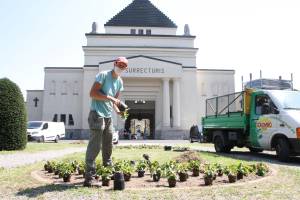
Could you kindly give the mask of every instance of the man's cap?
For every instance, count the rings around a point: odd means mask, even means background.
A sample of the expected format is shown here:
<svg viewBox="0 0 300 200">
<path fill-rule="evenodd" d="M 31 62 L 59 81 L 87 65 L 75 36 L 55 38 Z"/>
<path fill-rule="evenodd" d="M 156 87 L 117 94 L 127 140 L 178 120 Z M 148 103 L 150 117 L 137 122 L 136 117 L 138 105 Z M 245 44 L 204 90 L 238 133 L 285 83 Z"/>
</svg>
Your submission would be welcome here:
<svg viewBox="0 0 300 200">
<path fill-rule="evenodd" d="M 126 57 L 118 57 L 115 61 L 115 63 L 122 63 L 126 64 L 126 68 L 128 64 L 128 59 L 127 61 Z"/>
</svg>

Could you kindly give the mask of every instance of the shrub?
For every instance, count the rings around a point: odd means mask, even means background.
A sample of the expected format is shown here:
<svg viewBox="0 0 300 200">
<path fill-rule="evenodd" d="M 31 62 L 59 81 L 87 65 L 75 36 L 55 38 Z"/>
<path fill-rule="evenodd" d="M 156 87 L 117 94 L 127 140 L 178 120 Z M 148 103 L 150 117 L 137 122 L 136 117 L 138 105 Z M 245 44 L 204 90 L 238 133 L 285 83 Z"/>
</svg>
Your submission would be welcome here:
<svg viewBox="0 0 300 200">
<path fill-rule="evenodd" d="M 25 148 L 27 143 L 27 127 L 26 123 L 27 121 L 27 117 L 24 100 L 21 92 L 18 86 L 7 78 L 2 78 L 0 81 L 0 150 L 21 150 Z"/>
</svg>

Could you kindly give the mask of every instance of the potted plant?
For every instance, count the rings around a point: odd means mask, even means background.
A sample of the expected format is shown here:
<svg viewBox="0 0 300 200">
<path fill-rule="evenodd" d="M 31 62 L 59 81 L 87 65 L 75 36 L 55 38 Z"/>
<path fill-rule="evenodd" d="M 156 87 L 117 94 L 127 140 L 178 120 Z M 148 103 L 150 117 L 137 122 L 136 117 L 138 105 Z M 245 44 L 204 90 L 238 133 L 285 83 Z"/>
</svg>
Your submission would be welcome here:
<svg viewBox="0 0 300 200">
<path fill-rule="evenodd" d="M 53 173 L 56 165 L 57 163 L 54 161 L 47 161 L 47 166 L 46 166 L 48 173 Z M 44 167 L 45 169 L 45 166 Z"/>
<path fill-rule="evenodd" d="M 102 183 L 103 186 L 109 186 L 110 180 L 111 180 L 112 172 L 112 168 L 110 167 L 104 167 L 101 175 Z"/>
<path fill-rule="evenodd" d="M 179 176 L 179 180 L 182 182 L 186 181 L 188 177 L 188 172 L 187 174 L 188 170 L 188 164 L 186 163 L 180 163 L 177 167 L 177 173 Z"/>
<path fill-rule="evenodd" d="M 141 160 L 139 161 L 138 162 L 138 163 L 136 167 L 136 171 L 138 172 L 138 177 L 143 177 L 145 172 L 145 170 L 147 166 L 148 165 L 144 162 L 146 161 Z"/>
<path fill-rule="evenodd" d="M 224 166 L 220 165 L 222 164 L 217 163 L 214 165 L 217 175 L 219 176 L 223 176 L 224 170 Z"/>
<path fill-rule="evenodd" d="M 256 175 L 261 176 L 265 176 L 268 171 L 269 173 L 269 169 L 267 165 L 263 163 L 258 163 L 256 166 Z"/>
<path fill-rule="evenodd" d="M 77 166 L 77 170 L 79 175 L 84 175 L 85 171 L 85 164 L 82 160 L 81 162 L 79 162 Z"/>
<path fill-rule="evenodd" d="M 176 185 L 176 181 L 177 183 L 176 178 L 176 173 L 174 171 L 170 170 L 167 172 L 167 178 L 169 186 L 170 187 L 175 187 Z"/>
<path fill-rule="evenodd" d="M 209 168 L 205 170 L 204 175 L 204 181 L 205 185 L 211 185 L 213 184 L 214 176 L 215 172 L 210 168 Z"/>
<path fill-rule="evenodd" d="M 61 174 L 64 182 L 70 182 L 71 176 L 74 171 L 74 169 L 72 165 L 73 164 L 68 163 L 64 163 L 63 167 L 62 165 Z"/>
<path fill-rule="evenodd" d="M 192 172 L 192 176 L 199 176 L 200 170 L 200 161 L 198 160 L 191 160 L 189 163 L 189 167 Z"/>
<path fill-rule="evenodd" d="M 227 167 L 225 171 L 225 172 L 228 177 L 229 183 L 233 183 L 236 182 L 237 178 L 237 171 L 236 166 L 232 165 L 232 166 Z"/>
<path fill-rule="evenodd" d="M 124 175 L 125 182 L 126 181 L 130 181 L 131 176 L 133 171 L 134 171 L 134 169 L 132 165 L 129 164 L 131 163 L 126 162 L 122 165 L 122 169 L 121 169 Z"/>
<path fill-rule="evenodd" d="M 242 163 L 239 163 L 237 167 L 237 180 L 244 179 L 242 178 L 248 174 L 247 169 Z"/>
<path fill-rule="evenodd" d="M 158 182 L 160 179 L 162 174 L 162 170 L 158 162 L 159 161 L 154 161 L 150 163 L 149 169 L 154 182 Z"/>
</svg>

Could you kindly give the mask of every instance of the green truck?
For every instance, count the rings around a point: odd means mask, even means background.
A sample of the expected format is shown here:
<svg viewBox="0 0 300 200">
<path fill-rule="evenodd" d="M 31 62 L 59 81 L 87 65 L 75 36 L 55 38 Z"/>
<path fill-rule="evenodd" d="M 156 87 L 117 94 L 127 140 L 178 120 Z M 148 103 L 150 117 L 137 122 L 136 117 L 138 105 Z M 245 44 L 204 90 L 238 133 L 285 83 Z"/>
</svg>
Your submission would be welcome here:
<svg viewBox="0 0 300 200">
<path fill-rule="evenodd" d="M 247 147 L 252 152 L 261 152 L 264 150 L 275 150 L 280 161 L 287 161 L 291 155 L 300 155 L 300 92 L 292 89 L 276 87 L 266 87 L 262 88 L 248 88 L 241 92 L 212 98 L 206 100 L 206 115 L 202 118 L 203 140 L 214 144 L 216 152 L 220 152 L 229 153 L 234 146 L 241 147 Z"/>
</svg>

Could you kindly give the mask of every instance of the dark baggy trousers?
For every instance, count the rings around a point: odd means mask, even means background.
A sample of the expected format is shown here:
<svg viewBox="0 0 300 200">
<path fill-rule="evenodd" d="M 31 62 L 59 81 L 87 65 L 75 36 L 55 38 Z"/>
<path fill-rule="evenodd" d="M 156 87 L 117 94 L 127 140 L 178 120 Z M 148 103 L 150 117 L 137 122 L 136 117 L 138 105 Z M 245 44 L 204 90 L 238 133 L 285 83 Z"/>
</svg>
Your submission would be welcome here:
<svg viewBox="0 0 300 200">
<path fill-rule="evenodd" d="M 101 117 L 94 111 L 90 111 L 88 119 L 88 121 L 90 129 L 90 137 L 89 142 L 87 147 L 86 156 L 85 163 L 86 161 L 86 169 L 85 178 L 88 179 L 92 179 L 92 176 L 95 175 L 96 171 L 95 161 L 98 154 L 99 154 L 102 145 L 102 161 L 104 166 L 110 165 L 111 163 L 112 145 L 112 122 L 111 118 L 105 118 Z"/>
</svg>

